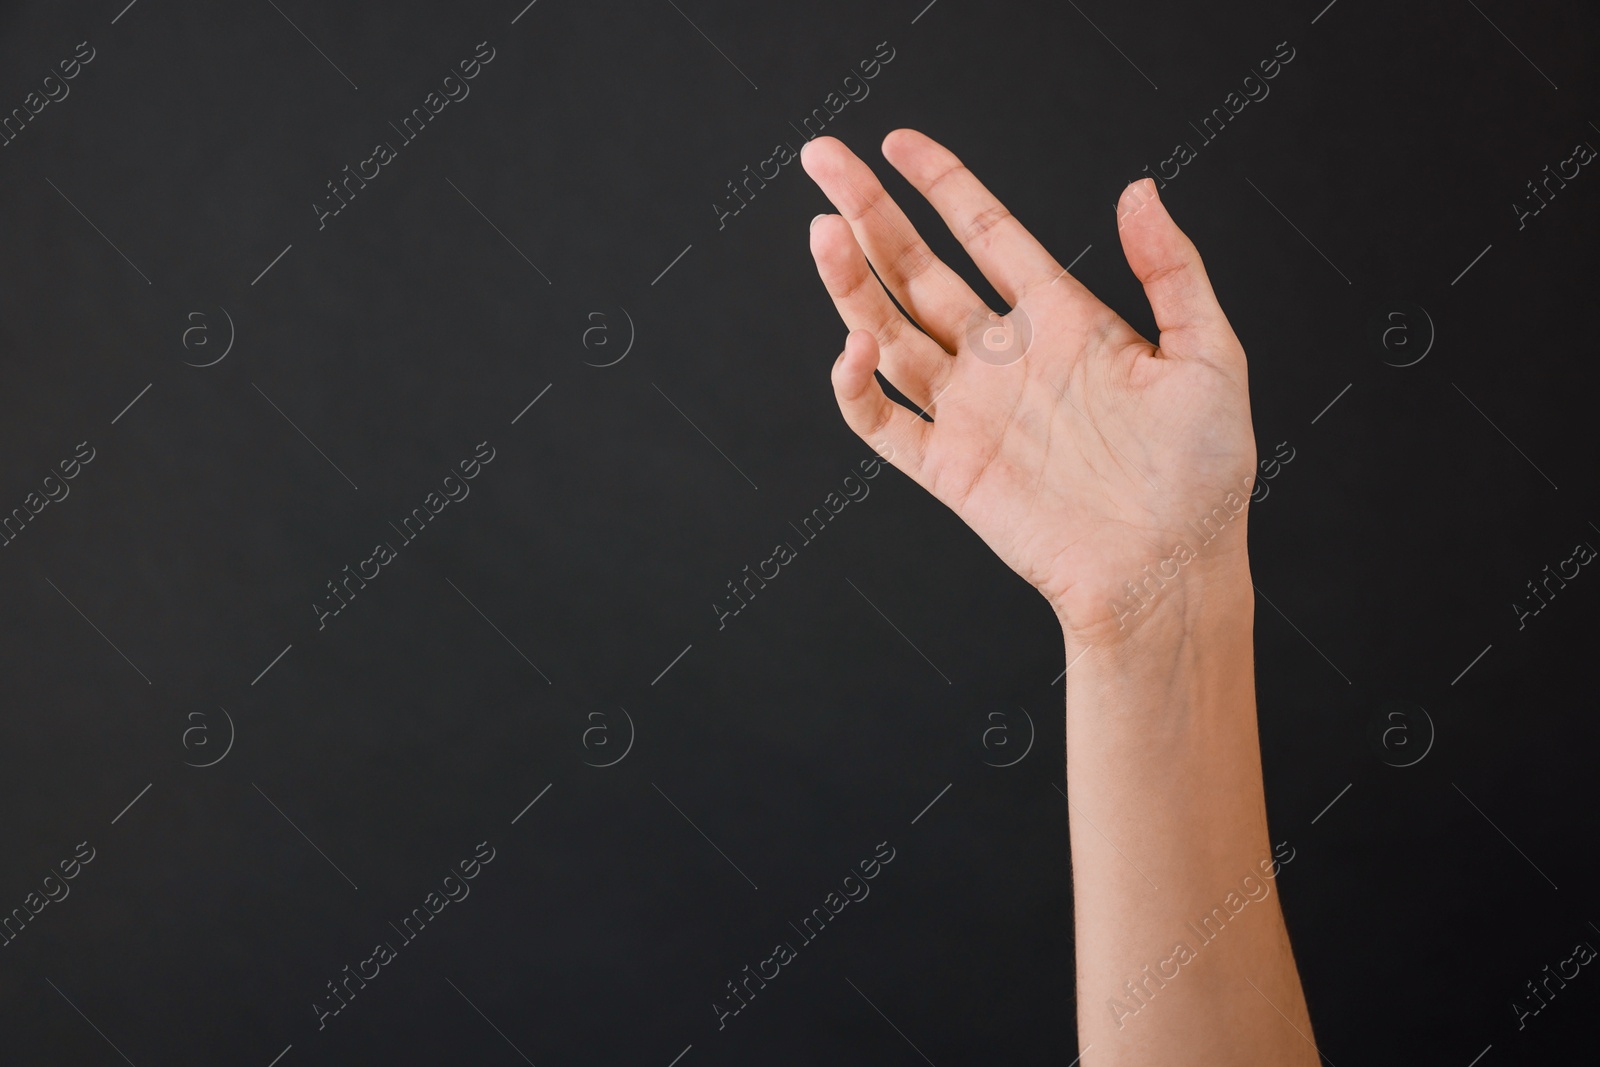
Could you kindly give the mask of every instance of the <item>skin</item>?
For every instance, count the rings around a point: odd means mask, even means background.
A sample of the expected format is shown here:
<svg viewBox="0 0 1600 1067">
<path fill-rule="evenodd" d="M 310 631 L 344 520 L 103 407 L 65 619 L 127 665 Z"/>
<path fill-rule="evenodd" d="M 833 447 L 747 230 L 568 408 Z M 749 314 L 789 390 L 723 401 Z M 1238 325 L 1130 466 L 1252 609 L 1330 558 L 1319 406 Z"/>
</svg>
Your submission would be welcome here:
<svg viewBox="0 0 1600 1067">
<path fill-rule="evenodd" d="M 1210 943 L 1190 928 L 1238 890 L 1245 875 L 1272 890 L 1253 679 L 1254 598 L 1246 550 L 1247 501 L 1257 463 L 1244 352 L 1216 299 L 1197 251 L 1169 216 L 1149 178 L 1125 188 L 1116 210 L 1126 262 L 1144 286 L 1160 335 L 1150 343 L 1066 271 L 951 152 L 919 132 L 901 129 L 887 135 L 884 157 L 930 203 L 1007 305 L 1014 337 L 1025 315 L 1032 339 L 1015 363 L 977 355 L 989 308 L 952 269 L 935 257 L 865 163 L 833 137 L 816 137 L 802 150 L 802 165 L 839 212 L 814 218 L 809 244 L 825 287 L 850 333 L 830 377 L 841 411 L 850 428 L 964 520 L 1008 565 L 1047 597 L 1062 626 L 1067 664 L 1066 759 L 1074 888 L 1079 1037 L 1085 1064 L 1316 1064 L 1319 1059 L 1276 891 L 1232 913 Z M 886 396 L 875 370 L 932 420 Z M 1159 971 L 1180 941 L 1194 950 L 1190 961 Z M 1210 515 L 1212 534 L 1194 527 Z"/>
</svg>

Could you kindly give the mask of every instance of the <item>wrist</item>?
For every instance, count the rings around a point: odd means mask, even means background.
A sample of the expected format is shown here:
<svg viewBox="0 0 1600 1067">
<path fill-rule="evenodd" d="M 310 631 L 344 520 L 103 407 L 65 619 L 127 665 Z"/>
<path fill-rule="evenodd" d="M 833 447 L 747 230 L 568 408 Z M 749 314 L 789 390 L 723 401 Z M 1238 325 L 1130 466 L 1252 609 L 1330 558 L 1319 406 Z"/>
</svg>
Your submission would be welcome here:
<svg viewBox="0 0 1600 1067">
<path fill-rule="evenodd" d="M 1254 588 L 1242 556 L 1236 565 L 1186 573 L 1183 582 L 1149 607 L 1138 624 L 1086 632 L 1063 624 L 1068 669 L 1065 679 L 1068 782 L 1094 795 L 1118 788 L 1101 779 L 1107 772 L 1151 798 L 1166 797 L 1191 818 L 1256 825 L 1263 800 L 1256 720 L 1253 642 Z M 1227 801 L 1211 793 L 1224 782 Z"/>
<path fill-rule="evenodd" d="M 1113 663 L 1165 655 L 1183 644 L 1233 638 L 1253 632 L 1254 592 L 1247 556 L 1242 553 L 1195 562 L 1176 571 L 1146 566 L 1136 580 L 1124 581 L 1120 597 L 1110 598 L 1106 611 L 1100 612 L 1087 624 L 1078 624 L 1058 605 L 1054 610 L 1062 628 L 1068 664 L 1083 660 Z"/>
</svg>

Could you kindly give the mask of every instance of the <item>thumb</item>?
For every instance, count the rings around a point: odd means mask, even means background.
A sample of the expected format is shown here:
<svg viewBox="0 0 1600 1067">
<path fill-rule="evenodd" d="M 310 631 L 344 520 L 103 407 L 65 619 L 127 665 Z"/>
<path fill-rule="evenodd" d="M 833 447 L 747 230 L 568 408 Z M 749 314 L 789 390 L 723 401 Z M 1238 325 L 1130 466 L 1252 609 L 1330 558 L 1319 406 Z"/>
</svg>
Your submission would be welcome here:
<svg viewBox="0 0 1600 1067">
<path fill-rule="evenodd" d="M 1121 194 L 1117 208 L 1119 233 L 1128 264 L 1144 288 L 1159 329 L 1161 347 L 1179 356 L 1214 347 L 1222 338 L 1232 341 L 1232 332 L 1214 294 L 1196 247 L 1174 222 L 1159 197 L 1154 180 L 1147 178 L 1131 183 Z"/>
</svg>

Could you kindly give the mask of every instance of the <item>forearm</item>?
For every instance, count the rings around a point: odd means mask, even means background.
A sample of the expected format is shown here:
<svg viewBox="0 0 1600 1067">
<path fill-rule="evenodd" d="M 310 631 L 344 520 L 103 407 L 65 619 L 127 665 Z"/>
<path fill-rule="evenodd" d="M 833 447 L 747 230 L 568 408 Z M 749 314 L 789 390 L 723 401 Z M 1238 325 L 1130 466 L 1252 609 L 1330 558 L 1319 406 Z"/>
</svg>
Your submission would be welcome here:
<svg viewBox="0 0 1600 1067">
<path fill-rule="evenodd" d="M 1074 884 L 1079 1034 L 1087 1066 L 1144 1064 L 1316 1064 L 1309 1021 L 1278 900 L 1267 830 L 1256 720 L 1252 650 L 1253 588 L 1242 552 L 1207 571 L 1186 569 L 1173 590 L 1165 590 L 1128 634 L 1080 636 L 1067 629 L 1066 749 Z"/>
<path fill-rule="evenodd" d="M 846 423 L 875 448 L 892 447 L 895 465 L 945 503 L 1057 609 L 1067 634 L 1067 771 L 1076 911 L 1079 1016 L 1086 1064 L 1315 1064 L 1305 1008 L 1272 882 L 1255 714 L 1252 647 L 1253 594 L 1244 547 L 1244 514 L 1257 466 L 1245 353 L 1215 297 L 1196 248 L 1175 224 L 1148 177 L 1125 187 L 1116 210 L 1119 241 L 1162 333 L 1153 345 L 1072 277 L 950 151 L 912 130 L 886 136 L 883 154 L 934 206 L 1011 311 L 999 330 L 975 326 L 1001 317 L 925 244 L 865 163 L 828 137 L 807 142 L 802 163 L 841 214 L 814 219 L 810 239 L 821 277 L 850 332 L 830 375 Z M 1107 611 L 1105 594 L 1126 565 L 1158 590 L 1137 612 Z M 1180 549 L 1150 569 L 1141 554 L 1177 543 Z M 880 371 L 911 407 L 892 401 L 875 377 Z M 1215 938 L 1199 931 L 1214 913 Z M 1131 444 L 1136 461 L 1112 437 Z"/>
</svg>

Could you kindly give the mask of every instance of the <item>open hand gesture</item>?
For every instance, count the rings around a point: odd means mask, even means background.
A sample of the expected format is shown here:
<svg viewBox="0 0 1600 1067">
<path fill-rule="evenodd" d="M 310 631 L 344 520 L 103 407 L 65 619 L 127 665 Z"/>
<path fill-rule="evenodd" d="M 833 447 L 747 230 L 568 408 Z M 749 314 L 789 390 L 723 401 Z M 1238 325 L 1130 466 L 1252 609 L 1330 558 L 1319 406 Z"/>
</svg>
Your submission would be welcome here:
<svg viewBox="0 0 1600 1067">
<path fill-rule="evenodd" d="M 1118 227 L 1127 262 L 1143 285 L 1160 331 L 1157 343 L 1149 342 L 1068 273 L 951 152 L 919 132 L 901 129 L 884 139 L 884 156 L 930 202 L 1011 310 L 1002 320 L 948 265 L 937 259 L 867 166 L 834 137 L 816 138 L 802 151 L 803 166 L 841 213 L 814 219 L 809 242 L 822 279 L 850 333 L 831 374 L 836 397 L 848 426 L 967 522 L 1002 559 L 1047 597 L 1071 638 L 1090 645 L 1111 641 L 1128 631 L 1129 581 L 1140 581 L 1149 565 L 1183 566 L 1184 601 L 1196 595 L 1195 575 L 1247 578 L 1243 518 L 1203 548 L 1193 526 L 1220 508 L 1226 517 L 1244 511 L 1256 462 L 1243 350 L 1218 304 L 1197 251 L 1167 213 L 1148 178 L 1126 187 L 1118 205 Z M 932 421 L 891 400 L 873 377 L 877 369 Z M 1180 542 L 1195 551 L 1171 563 Z"/>
</svg>

